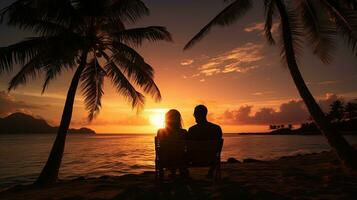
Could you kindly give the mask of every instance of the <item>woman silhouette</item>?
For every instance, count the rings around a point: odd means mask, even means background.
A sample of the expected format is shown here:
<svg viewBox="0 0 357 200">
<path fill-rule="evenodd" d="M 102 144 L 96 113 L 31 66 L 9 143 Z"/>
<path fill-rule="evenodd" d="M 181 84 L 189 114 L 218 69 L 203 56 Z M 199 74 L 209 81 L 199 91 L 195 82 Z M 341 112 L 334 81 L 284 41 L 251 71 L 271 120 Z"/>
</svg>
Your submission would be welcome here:
<svg viewBox="0 0 357 200">
<path fill-rule="evenodd" d="M 176 141 L 185 140 L 187 136 L 187 130 L 183 129 L 182 128 L 182 120 L 181 115 L 179 111 L 175 109 L 170 109 L 165 115 L 165 128 L 161 129 L 158 130 L 157 134 L 157 138 L 160 140 L 165 140 Z M 180 171 L 180 175 L 183 176 L 188 176 L 188 170 L 185 168 L 181 168 Z M 172 168 L 168 170 L 172 171 L 171 172 L 171 177 L 175 177 L 176 173 L 176 169 Z M 172 158 L 173 160 L 176 158 Z"/>
<path fill-rule="evenodd" d="M 165 128 L 161 129 L 158 130 L 157 137 L 160 139 L 180 140 L 185 140 L 187 135 L 187 131 L 184 129 L 182 129 L 182 120 L 180 112 L 174 109 L 170 109 L 165 115 Z"/>
</svg>

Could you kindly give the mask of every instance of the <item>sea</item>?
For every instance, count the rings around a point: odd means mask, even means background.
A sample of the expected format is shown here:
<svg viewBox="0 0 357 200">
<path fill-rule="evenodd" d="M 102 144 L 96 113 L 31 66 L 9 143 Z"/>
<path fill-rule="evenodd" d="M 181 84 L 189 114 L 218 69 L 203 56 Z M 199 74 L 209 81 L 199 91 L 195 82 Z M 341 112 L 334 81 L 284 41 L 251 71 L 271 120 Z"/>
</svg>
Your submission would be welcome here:
<svg viewBox="0 0 357 200">
<path fill-rule="evenodd" d="M 153 134 L 98 134 L 94 135 L 68 135 L 65 150 L 59 175 L 60 179 L 71 179 L 82 177 L 118 176 L 133 173 L 135 174 L 154 170 L 154 162 L 155 154 Z M 39 174 L 48 157 L 50 149 L 54 141 L 55 135 L 49 134 L 24 134 L 8 135 L 0 134 L 0 190 L 18 184 L 28 184 L 33 182 Z M 302 136 L 292 135 L 250 135 L 224 134 L 224 144 L 222 152 L 222 161 L 226 160 L 231 157 L 241 160 L 247 158 L 263 160 L 278 159 L 279 157 L 325 151 L 330 149 L 324 137 L 319 135 Z M 357 145 L 357 136 L 345 136 L 348 141 L 353 145 Z"/>
</svg>

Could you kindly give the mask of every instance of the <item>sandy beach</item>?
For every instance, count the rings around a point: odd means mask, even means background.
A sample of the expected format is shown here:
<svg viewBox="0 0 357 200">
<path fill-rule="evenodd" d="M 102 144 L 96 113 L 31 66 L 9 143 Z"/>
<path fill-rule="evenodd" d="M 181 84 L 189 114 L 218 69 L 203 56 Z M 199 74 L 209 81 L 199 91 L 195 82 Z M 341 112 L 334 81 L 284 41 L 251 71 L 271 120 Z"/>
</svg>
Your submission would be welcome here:
<svg viewBox="0 0 357 200">
<path fill-rule="evenodd" d="M 0 193 L 0 199 L 119 199 L 239 199 L 350 199 L 354 199 L 357 195 L 357 175 L 345 173 L 331 152 L 324 152 L 316 154 L 300 155 L 292 157 L 284 157 L 276 160 L 268 161 L 246 161 L 242 163 L 223 163 L 222 170 L 222 179 L 214 183 L 210 180 L 205 178 L 206 169 L 190 169 L 192 179 L 187 181 L 166 179 L 164 183 L 160 184 L 156 184 L 154 180 L 154 172 L 147 172 L 137 175 L 130 174 L 122 176 L 114 177 L 107 176 L 98 178 L 86 179 L 81 177 L 73 180 L 60 181 L 53 185 L 42 188 L 30 185 L 21 185 L 9 188 Z"/>
</svg>

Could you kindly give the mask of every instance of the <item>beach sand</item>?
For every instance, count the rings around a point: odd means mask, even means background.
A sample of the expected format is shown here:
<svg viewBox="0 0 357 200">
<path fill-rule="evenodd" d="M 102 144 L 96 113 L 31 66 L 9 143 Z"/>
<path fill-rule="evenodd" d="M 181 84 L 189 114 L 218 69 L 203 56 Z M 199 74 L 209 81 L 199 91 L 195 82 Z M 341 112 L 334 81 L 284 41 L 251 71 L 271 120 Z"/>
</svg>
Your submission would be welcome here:
<svg viewBox="0 0 357 200">
<path fill-rule="evenodd" d="M 204 177 L 208 169 L 190 169 L 192 179 L 187 181 L 177 179 L 173 180 L 167 179 L 163 184 L 155 184 L 154 177 L 154 172 L 147 172 L 137 175 L 130 174 L 118 177 L 105 177 L 88 179 L 80 178 L 74 180 L 60 181 L 53 185 L 42 188 L 30 185 L 24 186 L 16 186 L 1 192 L 0 195 L 0 200 L 11 199 L 83 199 L 201 199 L 267 199 L 271 200 L 286 199 L 357 199 L 357 175 L 344 172 L 334 154 L 330 152 L 324 152 L 316 154 L 301 155 L 292 157 L 284 157 L 277 160 L 256 162 L 236 163 L 233 164 L 227 163 L 222 164 L 222 179 L 214 183 L 210 180 Z"/>
</svg>

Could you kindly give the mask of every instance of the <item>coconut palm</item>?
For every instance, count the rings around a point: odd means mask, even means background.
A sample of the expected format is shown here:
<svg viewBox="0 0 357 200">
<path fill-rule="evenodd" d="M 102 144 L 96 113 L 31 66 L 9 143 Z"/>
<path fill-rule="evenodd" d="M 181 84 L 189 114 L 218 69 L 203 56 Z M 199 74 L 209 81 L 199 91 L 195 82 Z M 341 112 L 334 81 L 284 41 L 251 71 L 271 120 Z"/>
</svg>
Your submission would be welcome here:
<svg viewBox="0 0 357 200">
<path fill-rule="evenodd" d="M 34 31 L 35 36 L 9 46 L 0 48 L 0 72 L 11 71 L 15 64 L 21 64 L 22 68 L 9 83 L 9 90 L 14 90 L 20 85 L 27 83 L 28 79 L 37 77 L 42 71 L 45 75 L 43 87 L 43 93 L 51 81 L 60 75 L 62 71 L 71 69 L 75 70 L 67 95 L 59 129 L 48 159 L 37 181 L 38 184 L 47 184 L 56 181 L 58 174 L 63 154 L 67 132 L 70 124 L 77 87 L 81 84 L 82 93 L 90 122 L 99 112 L 101 107 L 101 99 L 104 94 L 103 90 L 104 78 L 109 78 L 119 94 L 123 95 L 131 104 L 133 108 L 141 108 L 144 103 L 144 93 L 151 95 L 158 102 L 161 98 L 160 92 L 154 81 L 153 69 L 134 48 L 146 41 L 172 40 L 169 32 L 163 27 L 155 26 L 140 28 L 133 28 L 127 29 L 125 24 L 135 22 L 142 17 L 149 14 L 149 10 L 141 0 L 18 0 L 1 11 L 1 22 L 23 29 Z"/>
<path fill-rule="evenodd" d="M 274 22 L 274 16 L 277 15 L 280 23 L 281 54 L 283 60 L 287 65 L 298 91 L 316 124 L 327 139 L 331 147 L 337 154 L 339 159 L 350 169 L 357 169 L 357 154 L 355 149 L 349 145 L 347 141 L 342 136 L 331 124 L 317 103 L 307 86 L 299 70 L 297 62 L 297 57 L 301 51 L 302 41 L 305 36 L 313 51 L 324 63 L 328 63 L 331 59 L 332 52 L 337 34 L 341 34 L 345 39 L 347 44 L 350 46 L 353 53 L 357 55 L 357 14 L 354 10 L 356 4 L 356 0 L 321 0 L 317 1 L 309 0 L 294 0 L 290 1 L 280 0 L 264 0 L 265 14 L 265 34 L 267 39 L 270 44 L 275 44 L 275 40 L 273 36 L 272 29 Z M 228 26 L 245 14 L 252 6 L 252 0 L 224 0 L 232 2 L 228 6 L 215 17 L 197 34 L 188 42 L 184 49 L 190 48 L 205 36 L 213 26 Z"/>
<path fill-rule="evenodd" d="M 348 102 L 345 107 L 345 113 L 346 117 L 348 120 L 352 120 L 352 119 L 356 118 L 357 114 L 357 103 L 355 102 Z"/>
<path fill-rule="evenodd" d="M 332 102 L 330 106 L 330 110 L 326 117 L 328 117 L 330 121 L 335 122 L 339 122 L 343 119 L 344 115 L 344 112 L 345 108 L 344 104 L 341 100 L 337 100 L 333 102 Z"/>
</svg>

